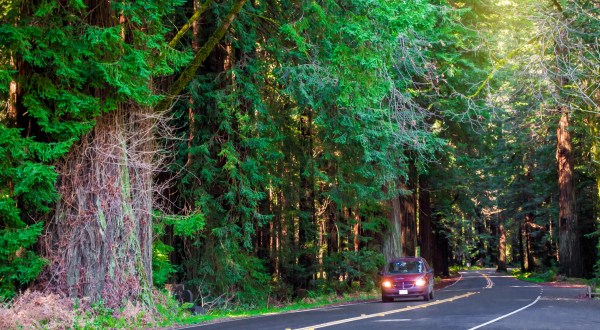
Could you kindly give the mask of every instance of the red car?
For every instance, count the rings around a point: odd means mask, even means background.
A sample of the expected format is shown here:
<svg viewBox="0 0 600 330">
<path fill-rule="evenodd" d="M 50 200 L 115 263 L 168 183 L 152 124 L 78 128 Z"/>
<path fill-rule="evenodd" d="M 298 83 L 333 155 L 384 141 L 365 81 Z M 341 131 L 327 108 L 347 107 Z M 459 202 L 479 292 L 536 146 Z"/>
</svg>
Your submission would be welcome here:
<svg viewBox="0 0 600 330">
<path fill-rule="evenodd" d="M 429 267 L 427 261 L 421 257 L 404 257 L 402 258 L 396 258 L 389 260 L 382 273 L 381 290 L 383 302 L 394 301 L 395 298 L 409 298 L 422 297 L 426 301 L 434 299 L 434 278 L 433 269 Z"/>
</svg>

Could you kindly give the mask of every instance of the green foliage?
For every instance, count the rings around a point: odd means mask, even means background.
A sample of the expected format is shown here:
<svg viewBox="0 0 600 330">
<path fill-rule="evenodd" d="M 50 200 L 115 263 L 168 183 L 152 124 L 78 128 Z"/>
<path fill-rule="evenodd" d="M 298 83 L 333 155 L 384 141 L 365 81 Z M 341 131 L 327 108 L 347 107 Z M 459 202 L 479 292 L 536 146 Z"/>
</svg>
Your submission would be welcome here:
<svg viewBox="0 0 600 330">
<path fill-rule="evenodd" d="M 172 265 L 169 259 L 169 253 L 174 251 L 173 247 L 166 244 L 159 240 L 154 240 L 152 247 L 152 260 L 153 282 L 154 286 L 158 288 L 164 287 L 164 286 L 172 275 L 177 272 L 176 268 Z"/>
<path fill-rule="evenodd" d="M 7 128 L 0 121 L 0 243 L 0 300 L 7 300 L 16 294 L 17 290 L 23 287 L 38 276 L 46 261 L 35 254 L 31 249 L 40 236 L 43 229 L 43 221 L 31 224 L 23 214 L 23 209 L 29 211 L 28 215 L 33 218 L 48 211 L 57 197 L 54 190 L 53 183 L 56 177 L 53 167 L 39 163 L 35 160 L 40 159 L 54 160 L 61 152 L 62 146 L 50 145 L 43 149 L 41 145 L 30 139 L 22 138 L 18 130 Z"/>
<path fill-rule="evenodd" d="M 271 277 L 266 271 L 262 260 L 254 256 L 238 251 L 217 246 L 213 254 L 204 254 L 213 260 L 200 260 L 198 265 L 194 265 L 203 277 L 188 280 L 188 285 L 195 288 L 203 297 L 204 301 L 211 302 L 212 307 L 227 308 L 232 305 L 242 306 L 246 308 L 251 308 L 265 305 L 269 295 Z"/>
<path fill-rule="evenodd" d="M 520 270 L 514 269 L 512 273 L 516 278 L 524 281 L 536 283 L 554 282 L 557 279 L 558 271 L 556 268 L 551 268 L 542 273 L 522 272 Z"/>
<path fill-rule="evenodd" d="M 177 273 L 177 267 L 171 263 L 169 256 L 174 250 L 173 246 L 167 245 L 160 238 L 165 236 L 165 231 L 167 226 L 171 227 L 173 231 L 173 235 L 177 237 L 192 238 L 200 235 L 205 224 L 203 214 L 198 212 L 185 216 L 168 215 L 155 212 L 153 219 L 153 231 L 157 237 L 153 242 L 152 259 L 153 281 L 154 286 L 158 288 L 163 288 L 166 283 L 171 279 L 173 275 Z"/>
<path fill-rule="evenodd" d="M 46 260 L 38 256 L 32 251 L 28 250 L 37 240 L 41 234 L 43 227 L 43 223 L 38 223 L 34 225 L 21 227 L 17 229 L 4 229 L 0 230 L 0 279 L 2 280 L 0 286 L 0 300 L 7 300 L 11 298 L 17 293 L 17 289 L 26 285 L 37 277 L 46 264 Z"/>
<path fill-rule="evenodd" d="M 377 283 L 375 282 L 377 272 L 380 271 L 385 264 L 384 256 L 380 252 L 367 250 L 361 250 L 357 251 L 345 251 L 328 256 L 323 259 L 324 269 L 327 274 L 327 278 L 328 286 L 332 288 L 338 293 L 350 291 L 354 289 L 352 285 L 353 282 L 359 282 L 361 290 L 370 291 L 376 287 Z"/>
<path fill-rule="evenodd" d="M 373 264 L 380 257 L 377 237 L 386 226 L 386 201 L 399 193 L 398 180 L 407 177 L 409 162 L 425 167 L 446 145 L 429 124 L 434 118 L 429 105 L 436 95 L 437 73 L 433 45 L 443 48 L 438 31 L 445 28 L 444 41 L 461 39 L 448 31 L 460 24 L 450 8 L 422 0 L 398 2 L 353 0 L 342 2 L 260 2 L 248 5 L 232 25 L 232 33 L 225 42 L 227 51 L 214 53 L 186 90 L 192 100 L 184 99 L 175 105 L 173 125 L 188 142 L 179 144 L 176 170 L 186 168 L 178 183 L 181 210 L 193 205 L 202 210 L 205 226 L 200 235 L 184 237 L 185 245 L 194 247 L 181 267 L 180 275 L 198 288 L 206 298 L 236 292 L 233 301 L 244 304 L 270 292 L 267 278 L 274 274 L 274 294 L 282 299 L 306 290 L 330 291 L 346 285 L 330 279 L 342 275 L 365 288 L 372 286 Z M 347 215 L 349 210 L 361 219 L 360 252 L 355 254 L 349 240 L 355 218 Z M 213 4 L 205 22 L 219 22 L 227 10 L 227 4 Z M 329 256 L 337 267 L 316 261 L 329 243 Z M 228 279 L 248 277 L 257 285 L 241 287 Z M 323 281 L 314 281 L 320 271 L 335 273 Z M 266 243 L 276 235 L 280 245 L 275 251 Z M 454 46 L 451 56 L 457 56 L 464 49 Z M 240 258 L 251 258 L 251 262 L 243 263 Z M 332 227 L 325 233 L 322 224 Z"/>
<path fill-rule="evenodd" d="M 171 225 L 175 236 L 184 237 L 194 237 L 200 234 L 205 225 L 205 221 L 203 213 L 193 213 L 193 214 L 185 216 L 165 215 L 159 219 L 166 225 Z"/>
<path fill-rule="evenodd" d="M 596 87 L 597 57 L 597 8 L 587 4 L 563 4 L 570 26 L 566 60 L 535 67 L 533 59 L 541 53 L 553 59 L 553 49 L 533 37 L 543 32 L 553 41 L 555 30 L 537 31 L 541 27 L 563 26 L 553 21 L 538 25 L 520 12 L 536 3 L 529 0 L 502 2 L 483 0 L 452 2 L 441 0 L 388 1 L 384 0 L 314 1 L 248 1 L 220 46 L 216 47 L 172 109 L 171 126 L 178 138 L 168 141 L 165 152 L 174 159 L 170 172 L 158 174 L 158 180 L 174 181 L 165 212 L 153 215 L 154 240 L 152 252 L 153 281 L 158 287 L 175 278 L 186 282 L 206 300 L 219 307 L 265 305 L 269 296 L 285 301 L 309 291 L 309 295 L 372 289 L 374 275 L 383 263 L 379 238 L 389 227 L 388 201 L 403 192 L 399 183 L 409 181 L 409 163 L 430 181 L 435 232 L 448 240 L 455 258 L 494 263 L 497 257 L 497 226 L 505 225 L 509 246 L 517 245 L 526 215 L 537 227 L 554 227 L 531 233 L 531 249 L 537 255 L 556 244 L 557 215 L 554 152 L 555 115 L 547 111 L 566 104 L 585 114 L 597 111 Z M 170 78 L 160 82 L 152 77 L 175 74 L 192 59 L 193 45 L 204 43 L 225 17 L 233 1 L 213 1 L 202 17 L 203 29 L 188 32 L 173 48 L 166 45 L 171 25 L 186 22 L 191 1 L 177 0 L 112 1 L 109 9 L 127 20 L 104 22 L 82 0 L 0 4 L 0 107 L 5 110 L 11 82 L 19 81 L 18 113 L 0 112 L 0 293 L 5 300 L 36 277 L 44 263 L 32 250 L 58 197 L 53 188 L 60 183 L 55 168 L 73 144 L 94 128 L 94 119 L 128 102 L 149 108 L 161 98 L 152 88 L 168 90 Z M 596 146 L 595 116 L 576 113 L 574 135 L 580 219 L 590 219 L 582 229 L 587 234 L 596 231 L 598 166 L 585 161 Z M 551 74 L 572 73 L 566 86 L 557 86 Z M 551 266 L 552 253 L 546 253 L 541 266 Z M 591 235 L 585 245 L 597 246 L 597 237 Z M 121 326 L 113 321 L 100 321 L 99 326 Z M 541 277 L 552 278 L 551 270 Z"/>
</svg>

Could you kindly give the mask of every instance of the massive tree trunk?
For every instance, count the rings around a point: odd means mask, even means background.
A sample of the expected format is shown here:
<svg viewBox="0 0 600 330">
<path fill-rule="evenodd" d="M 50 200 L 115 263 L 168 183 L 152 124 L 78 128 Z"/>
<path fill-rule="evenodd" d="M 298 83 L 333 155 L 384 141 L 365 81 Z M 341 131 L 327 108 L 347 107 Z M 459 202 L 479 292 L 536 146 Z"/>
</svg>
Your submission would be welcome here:
<svg viewBox="0 0 600 330">
<path fill-rule="evenodd" d="M 155 121 L 151 109 L 137 105 L 133 102 L 118 101 L 117 94 L 110 85 L 96 88 L 90 87 L 89 92 L 103 104 L 111 104 L 116 101 L 115 108 L 97 116 L 95 127 L 82 138 L 57 165 L 58 176 L 57 189 L 60 195 L 52 221 L 49 221 L 42 245 L 43 252 L 50 263 L 45 275 L 41 280 L 48 282 L 46 287 L 54 291 L 65 293 L 73 297 L 86 297 L 94 301 L 102 301 L 110 307 L 119 307 L 127 300 L 141 301 L 147 305 L 151 305 L 152 273 L 152 206 L 155 147 L 154 133 Z M 115 12 L 110 2 L 105 0 L 90 0 L 84 2 L 90 11 L 85 17 L 89 25 L 100 28 L 110 28 L 118 22 L 123 26 L 120 36 L 124 44 L 131 44 L 132 32 L 126 18 Z"/>
<path fill-rule="evenodd" d="M 559 246 L 560 264 L 561 272 L 566 275 L 572 277 L 580 277 L 582 274 L 582 265 L 580 251 L 577 216 L 575 206 L 575 197 L 573 177 L 573 162 L 571 138 L 569 130 L 569 120 L 567 111 L 563 111 L 560 119 L 559 126 L 557 130 L 557 147 L 556 156 L 558 168 L 559 200 Z"/>
<path fill-rule="evenodd" d="M 56 209 L 56 214 L 46 237 L 46 254 L 50 261 L 51 287 L 75 297 L 89 297 L 93 300 L 101 300 L 111 306 L 119 306 L 124 300 L 141 299 L 149 303 L 150 291 L 152 287 L 152 228 L 151 224 L 153 160 L 155 148 L 152 129 L 155 123 L 148 109 L 121 104 L 117 110 L 99 117 L 95 128 L 83 138 L 81 143 L 72 149 L 64 161 L 58 168 L 60 175 L 58 186 L 61 197 Z"/>
</svg>

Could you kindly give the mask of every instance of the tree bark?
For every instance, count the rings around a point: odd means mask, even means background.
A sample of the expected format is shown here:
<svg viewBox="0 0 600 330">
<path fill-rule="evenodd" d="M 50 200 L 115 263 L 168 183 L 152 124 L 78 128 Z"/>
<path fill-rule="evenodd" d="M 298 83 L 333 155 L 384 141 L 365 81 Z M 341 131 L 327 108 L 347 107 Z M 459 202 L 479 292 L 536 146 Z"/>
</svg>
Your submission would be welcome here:
<svg viewBox="0 0 600 330">
<path fill-rule="evenodd" d="M 360 225 L 361 221 L 359 212 L 357 207 L 357 209 L 352 210 L 353 218 L 352 230 L 353 242 L 353 249 L 355 252 L 359 251 L 360 247 Z"/>
<path fill-rule="evenodd" d="M 388 227 L 383 239 L 383 253 L 386 260 L 393 258 L 402 256 L 401 217 L 401 207 L 399 197 L 395 197 L 388 201 L 389 206 L 388 217 Z"/>
<path fill-rule="evenodd" d="M 153 134 L 154 121 L 148 110 L 135 106 L 120 105 L 118 109 L 99 118 L 93 131 L 87 134 L 79 145 L 73 148 L 58 170 L 60 174 L 58 188 L 61 198 L 57 205 L 54 220 L 49 226 L 46 242 L 47 257 L 50 262 L 51 287 L 75 297 L 88 297 L 95 301 L 101 300 L 111 307 L 120 306 L 125 300 L 140 300 L 151 305 L 152 273 L 152 200 L 153 158 L 155 148 Z"/>
<path fill-rule="evenodd" d="M 575 206 L 575 197 L 573 177 L 573 160 L 571 138 L 569 130 L 569 120 L 567 111 L 563 110 L 561 116 L 557 133 L 557 147 L 556 156 L 558 168 L 559 200 L 559 249 L 561 273 L 571 277 L 581 277 L 583 272 L 580 251 L 580 247 L 577 216 Z"/>
<path fill-rule="evenodd" d="M 502 222 L 499 224 L 498 231 L 499 236 L 498 241 L 498 260 L 497 267 L 496 271 L 501 272 L 507 272 L 506 259 L 506 234 L 504 229 L 504 225 Z"/>
<path fill-rule="evenodd" d="M 527 215 L 526 213 L 525 224 L 526 241 L 527 261 L 528 271 L 532 271 L 537 268 L 535 260 L 535 247 L 531 233 L 532 229 L 538 226 L 533 223 L 533 214 L 529 213 Z"/>
</svg>

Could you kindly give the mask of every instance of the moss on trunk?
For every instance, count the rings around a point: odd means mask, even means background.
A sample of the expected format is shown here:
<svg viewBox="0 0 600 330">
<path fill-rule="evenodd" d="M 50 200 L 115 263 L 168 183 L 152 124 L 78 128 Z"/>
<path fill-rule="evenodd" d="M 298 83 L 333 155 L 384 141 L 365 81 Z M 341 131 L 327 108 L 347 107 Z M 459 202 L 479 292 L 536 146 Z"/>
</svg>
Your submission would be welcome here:
<svg viewBox="0 0 600 330">
<path fill-rule="evenodd" d="M 133 106 L 121 106 L 117 111 L 102 115 L 97 121 L 97 125 L 68 156 L 59 167 L 60 177 L 58 187 L 61 197 L 53 223 L 49 226 L 46 238 L 46 255 L 51 262 L 49 278 L 52 289 L 77 297 L 88 297 L 95 301 L 101 300 L 110 306 L 118 306 L 128 300 L 137 300 L 150 304 L 150 291 L 152 287 L 151 258 L 151 244 L 152 180 L 154 145 L 152 129 L 154 121 L 146 109 Z"/>
</svg>

